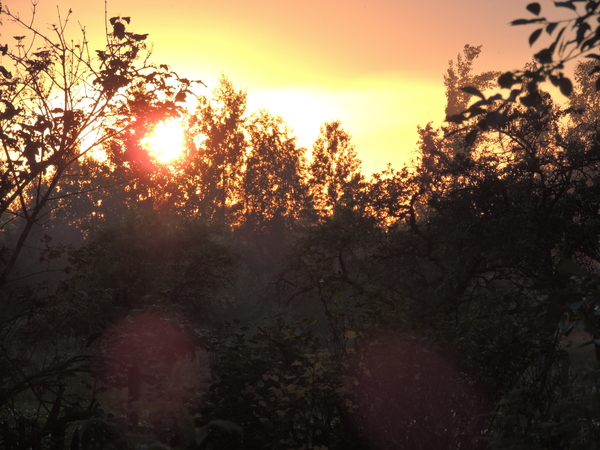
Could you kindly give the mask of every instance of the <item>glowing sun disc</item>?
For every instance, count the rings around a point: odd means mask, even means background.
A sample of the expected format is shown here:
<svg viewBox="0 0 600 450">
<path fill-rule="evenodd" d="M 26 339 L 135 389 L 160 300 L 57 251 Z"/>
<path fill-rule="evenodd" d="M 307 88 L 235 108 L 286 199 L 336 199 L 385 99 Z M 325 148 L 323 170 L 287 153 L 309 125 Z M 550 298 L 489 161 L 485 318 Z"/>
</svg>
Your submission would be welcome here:
<svg viewBox="0 0 600 450">
<path fill-rule="evenodd" d="M 180 157 L 184 148 L 184 130 L 183 125 L 180 120 L 172 119 L 158 123 L 153 133 L 144 138 L 142 142 L 152 156 L 158 161 L 162 163 L 168 163 Z"/>
</svg>

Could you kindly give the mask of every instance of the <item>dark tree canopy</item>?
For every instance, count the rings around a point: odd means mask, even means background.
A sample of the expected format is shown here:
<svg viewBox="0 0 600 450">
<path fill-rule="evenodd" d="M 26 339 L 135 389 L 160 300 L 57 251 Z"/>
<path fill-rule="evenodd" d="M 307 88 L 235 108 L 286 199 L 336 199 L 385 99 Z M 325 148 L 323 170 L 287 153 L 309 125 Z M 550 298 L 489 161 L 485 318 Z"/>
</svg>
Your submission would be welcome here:
<svg viewBox="0 0 600 450">
<path fill-rule="evenodd" d="M 537 25 L 529 44 L 552 40 L 522 71 L 477 73 L 475 63 L 483 48 L 467 44 L 443 74 L 448 122 L 438 129 L 431 123 L 419 126 L 416 158 L 411 164 L 365 177 L 349 132 L 337 119 L 324 123 L 311 149 L 302 148 L 284 119 L 265 110 L 247 111 L 248 94 L 223 75 L 212 91 L 146 59 L 147 35 L 135 32 L 132 17 L 109 17 L 107 45 L 89 54 L 84 36 L 79 44 L 65 38 L 64 22 L 41 37 L 44 46 L 26 51 L 33 28 L 3 8 L 2 14 L 23 26 L 16 47 L 0 45 L 5 65 L 0 68 L 0 259 L 0 446 L 20 450 L 273 448 L 308 449 L 594 449 L 600 441 L 598 387 L 600 380 L 600 275 L 600 119 L 597 88 L 598 1 L 553 2 L 577 18 L 548 23 L 536 2 L 525 7 L 532 18 L 517 20 L 513 25 Z M 186 124 L 185 151 L 179 159 L 162 165 L 141 142 L 163 120 L 176 118 Z M 546 79 L 558 86 L 570 101 L 562 106 L 541 88 Z M 592 55 L 576 65 L 572 82 L 564 75 L 565 63 L 583 53 Z M 495 79 L 510 94 L 493 93 Z"/>
</svg>

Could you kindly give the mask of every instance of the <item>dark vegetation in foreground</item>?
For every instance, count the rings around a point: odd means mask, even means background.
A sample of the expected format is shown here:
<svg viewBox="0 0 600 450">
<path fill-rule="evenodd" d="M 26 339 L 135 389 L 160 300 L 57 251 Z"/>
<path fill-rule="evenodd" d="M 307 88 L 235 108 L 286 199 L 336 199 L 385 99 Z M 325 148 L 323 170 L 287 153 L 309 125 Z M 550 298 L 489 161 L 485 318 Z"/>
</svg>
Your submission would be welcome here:
<svg viewBox="0 0 600 450">
<path fill-rule="evenodd" d="M 25 37 L 17 36 L 15 47 L 0 47 L 13 66 L 0 66 L 1 204 L 0 445 L 8 449 L 489 449 L 593 449 L 600 440 L 600 313 L 600 212 L 600 110 L 593 63 L 579 62 L 572 84 L 545 54 L 536 54 L 537 63 L 513 74 L 472 73 L 480 48 L 467 45 L 445 74 L 448 122 L 444 128 L 421 127 L 418 153 L 412 166 L 364 177 L 349 135 L 337 121 L 324 124 L 308 158 L 281 118 L 265 112 L 246 113 L 246 95 L 224 77 L 211 95 L 198 95 L 196 110 L 186 111 L 183 101 L 199 92 L 200 83 L 176 76 L 167 66 L 146 64 L 144 34 L 131 33 L 131 18 L 114 17 L 106 49 L 88 54 L 87 43 L 68 40 L 62 22 L 46 37 L 38 36 L 39 48 L 27 49 L 32 30 L 23 23 Z M 188 128 L 186 154 L 168 166 L 156 163 L 139 142 L 159 121 L 183 116 Z M 546 76 L 570 97 L 561 107 L 537 86 Z M 484 96 L 500 77 L 501 87 L 513 89 L 508 99 Z M 578 21 L 577 46 L 584 45 L 590 32 Z M 588 1 L 589 18 L 595 17 L 597 3 Z M 526 8 L 539 16 L 539 5 Z"/>
</svg>

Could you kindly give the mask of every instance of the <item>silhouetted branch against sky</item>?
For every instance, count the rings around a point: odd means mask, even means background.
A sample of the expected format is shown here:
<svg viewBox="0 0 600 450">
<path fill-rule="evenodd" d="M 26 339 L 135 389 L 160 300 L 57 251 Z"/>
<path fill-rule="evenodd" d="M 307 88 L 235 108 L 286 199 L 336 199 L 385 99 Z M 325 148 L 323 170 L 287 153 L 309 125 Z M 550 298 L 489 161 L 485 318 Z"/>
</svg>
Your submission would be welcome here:
<svg viewBox="0 0 600 450">
<path fill-rule="evenodd" d="M 191 2 L 183 0 L 149 3 L 144 0 L 108 0 L 108 16 L 135 17 L 132 32 L 149 34 L 146 42 L 153 45 L 153 60 L 168 64 L 181 76 L 203 79 L 212 90 L 222 72 L 249 93 L 249 110 L 267 107 L 273 114 L 282 115 L 298 136 L 301 145 L 310 148 L 324 122 L 339 119 L 352 136 L 366 174 L 384 169 L 388 161 L 398 166 L 407 161 L 417 147 L 417 126 L 432 121 L 441 124 L 444 118 L 444 89 L 442 76 L 448 64 L 466 44 L 483 46 L 475 71 L 506 70 L 521 66 L 532 58 L 526 41 L 530 30 L 508 26 L 511 21 L 523 14 L 526 3 L 520 0 L 488 0 L 474 4 L 471 0 L 433 1 L 425 8 L 417 2 L 399 2 L 395 0 L 360 1 L 318 0 L 287 2 L 276 0 L 225 0 L 217 2 Z M 40 0 L 37 6 L 40 30 L 56 21 L 57 7 L 63 13 L 73 8 L 72 25 L 79 23 L 85 26 L 90 42 L 104 33 L 104 1 Z M 31 7 L 25 0 L 9 0 L 4 3 L 24 18 L 29 16 Z M 12 36 L 9 24 L 3 24 L 2 37 Z"/>
</svg>

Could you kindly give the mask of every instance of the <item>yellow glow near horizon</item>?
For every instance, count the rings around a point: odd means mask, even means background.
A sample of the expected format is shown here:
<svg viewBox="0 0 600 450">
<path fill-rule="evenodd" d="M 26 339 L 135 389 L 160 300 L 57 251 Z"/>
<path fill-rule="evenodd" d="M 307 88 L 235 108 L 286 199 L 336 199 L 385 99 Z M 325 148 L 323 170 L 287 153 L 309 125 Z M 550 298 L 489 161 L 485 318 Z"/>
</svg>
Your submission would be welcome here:
<svg viewBox="0 0 600 450">
<path fill-rule="evenodd" d="M 321 126 L 325 122 L 337 119 L 341 116 L 334 104 L 317 92 L 300 88 L 292 89 L 279 89 L 259 91 L 254 93 L 249 93 L 249 110 L 253 111 L 262 107 L 274 115 L 281 116 L 286 124 L 291 128 L 292 134 L 299 139 L 299 145 L 310 148 L 317 137 Z"/>
<path fill-rule="evenodd" d="M 167 64 L 182 77 L 202 80 L 210 87 L 201 92 L 208 95 L 223 72 L 237 87 L 247 89 L 250 109 L 264 108 L 282 117 L 298 137 L 299 144 L 310 149 L 324 121 L 339 119 L 352 136 L 366 173 L 383 170 L 388 161 L 397 167 L 408 161 L 417 144 L 417 125 L 425 126 L 430 120 L 438 124 L 443 120 L 445 101 L 443 79 L 449 60 L 456 58 L 466 44 L 483 45 L 483 51 L 475 66 L 475 72 L 517 69 L 531 59 L 532 51 L 526 42 L 531 31 L 528 27 L 509 27 L 509 22 L 525 13 L 525 3 L 515 0 L 482 2 L 474 9 L 471 0 L 435 1 L 426 9 L 420 2 L 344 2 L 309 0 L 298 2 L 229 0 L 222 2 L 194 2 L 174 0 L 168 4 L 138 0 L 79 2 L 72 0 L 43 0 L 36 4 L 37 25 L 58 23 L 57 8 L 64 14 L 73 8 L 68 37 L 77 40 L 81 38 L 77 22 L 85 26 L 86 38 L 96 50 L 105 43 L 105 6 L 110 17 L 120 15 L 133 17 L 126 30 L 137 33 L 149 33 L 147 44 L 153 47 L 152 62 Z M 2 4 L 28 21 L 32 15 L 30 1 L 4 0 Z M 6 40 L 15 51 L 12 36 L 24 34 L 12 22 L 2 23 Z M 172 146 L 167 138 L 159 147 Z"/>
<path fill-rule="evenodd" d="M 142 140 L 142 144 L 146 147 L 151 155 L 158 161 L 165 164 L 169 163 L 181 156 L 184 149 L 184 128 L 181 120 L 175 119 L 169 119 L 158 124 L 153 133 Z"/>
<path fill-rule="evenodd" d="M 433 121 L 435 127 L 443 124 L 445 101 L 443 83 L 433 80 L 421 80 L 389 74 L 355 80 L 346 83 L 330 81 L 327 86 L 308 86 L 271 89 L 248 93 L 248 109 L 253 112 L 261 107 L 276 115 L 281 115 L 298 139 L 298 145 L 310 150 L 324 122 L 340 119 L 343 128 L 350 134 L 362 164 L 363 173 L 368 176 L 386 169 L 388 162 L 398 169 L 411 161 L 418 146 L 418 127 Z"/>
</svg>

